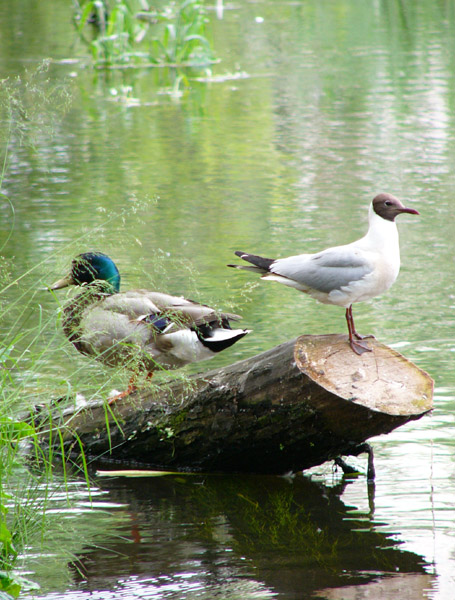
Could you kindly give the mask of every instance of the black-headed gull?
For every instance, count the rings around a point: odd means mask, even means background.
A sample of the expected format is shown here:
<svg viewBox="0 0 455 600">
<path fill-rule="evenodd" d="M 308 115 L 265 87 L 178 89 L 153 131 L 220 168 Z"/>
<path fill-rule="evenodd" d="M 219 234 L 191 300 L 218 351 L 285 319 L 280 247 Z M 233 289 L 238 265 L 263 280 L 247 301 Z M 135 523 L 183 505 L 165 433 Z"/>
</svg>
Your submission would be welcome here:
<svg viewBox="0 0 455 600">
<path fill-rule="evenodd" d="M 350 244 L 329 248 L 315 254 L 302 254 L 276 260 L 237 251 L 235 254 L 252 265 L 231 265 L 227 266 L 261 273 L 263 279 L 278 282 L 308 294 L 320 302 L 345 307 L 350 347 L 358 354 L 372 350 L 359 340 L 369 336 L 361 336 L 355 329 L 352 311 L 352 304 L 373 298 L 388 290 L 397 278 L 400 267 L 399 239 L 395 219 L 400 214 L 405 213 L 419 215 L 418 211 L 404 206 L 398 199 L 388 193 L 381 193 L 374 198 L 369 208 L 369 227 L 365 236 Z"/>
</svg>

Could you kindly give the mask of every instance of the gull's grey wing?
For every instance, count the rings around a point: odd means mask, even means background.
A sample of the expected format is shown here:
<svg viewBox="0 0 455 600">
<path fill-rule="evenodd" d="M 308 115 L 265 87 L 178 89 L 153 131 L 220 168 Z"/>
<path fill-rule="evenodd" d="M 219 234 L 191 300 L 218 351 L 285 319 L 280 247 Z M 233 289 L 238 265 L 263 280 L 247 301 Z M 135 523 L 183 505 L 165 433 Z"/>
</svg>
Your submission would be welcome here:
<svg viewBox="0 0 455 600">
<path fill-rule="evenodd" d="M 310 255 L 306 254 L 276 260 L 270 269 L 272 273 L 283 276 L 296 282 L 303 286 L 325 293 L 337 290 L 354 282 L 360 280 L 373 271 L 374 266 L 370 258 L 363 252 L 346 246 L 326 250 L 319 253 Z"/>
</svg>

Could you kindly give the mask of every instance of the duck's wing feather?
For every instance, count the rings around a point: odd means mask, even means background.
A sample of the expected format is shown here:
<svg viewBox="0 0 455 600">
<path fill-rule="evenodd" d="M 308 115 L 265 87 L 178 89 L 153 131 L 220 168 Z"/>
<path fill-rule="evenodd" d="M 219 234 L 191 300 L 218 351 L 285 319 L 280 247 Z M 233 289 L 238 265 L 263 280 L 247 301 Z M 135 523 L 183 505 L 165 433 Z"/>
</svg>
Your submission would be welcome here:
<svg viewBox="0 0 455 600">
<path fill-rule="evenodd" d="M 160 310 L 150 297 L 142 290 L 133 290 L 114 294 L 102 300 L 100 304 L 103 310 L 121 314 L 127 316 L 133 320 L 144 314 L 155 313 L 159 313 Z"/>
<path fill-rule="evenodd" d="M 115 294 L 104 299 L 101 304 L 103 310 L 122 314 L 128 316 L 132 320 L 144 320 L 151 324 L 156 323 L 158 330 L 165 329 L 164 324 L 167 320 L 172 321 L 176 327 L 189 327 L 207 322 L 237 320 L 241 318 L 237 315 L 229 313 L 221 313 L 210 307 L 184 298 L 161 293 L 138 289 Z"/>
<path fill-rule="evenodd" d="M 219 318 L 234 320 L 240 320 L 241 316 L 231 313 L 221 312 L 207 305 L 199 303 L 195 301 L 181 297 L 174 296 L 158 292 L 152 292 L 144 291 L 147 295 L 159 309 L 161 311 L 166 312 L 176 310 L 187 316 L 187 318 L 196 323 L 201 320 L 208 322 L 207 319 L 212 320 Z"/>
<path fill-rule="evenodd" d="M 270 267 L 270 273 L 281 276 L 296 282 L 303 288 L 311 289 L 326 293 L 343 288 L 353 282 L 360 280 L 372 272 L 374 268 L 373 262 L 369 254 L 347 245 L 322 251 L 316 254 L 304 254 L 276 260 Z"/>
</svg>

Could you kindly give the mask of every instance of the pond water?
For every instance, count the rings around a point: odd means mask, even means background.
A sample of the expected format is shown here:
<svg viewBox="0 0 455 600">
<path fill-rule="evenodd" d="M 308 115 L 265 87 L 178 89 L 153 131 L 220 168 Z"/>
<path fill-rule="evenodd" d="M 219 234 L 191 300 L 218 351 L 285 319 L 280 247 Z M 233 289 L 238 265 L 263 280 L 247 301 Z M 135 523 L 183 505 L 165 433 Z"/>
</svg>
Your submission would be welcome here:
<svg viewBox="0 0 455 600">
<path fill-rule="evenodd" d="M 1 202 L 0 245 L 17 284 L 5 291 L 9 309 L 1 325 L 4 336 L 26 333 L 17 343 L 22 365 L 12 375 L 23 384 L 21 402 L 26 405 L 73 390 L 91 395 L 106 381 L 106 392 L 128 378 L 85 360 L 66 343 L 56 320 L 57 301 L 42 288 L 64 274 L 73 255 L 92 248 L 111 254 L 122 272 L 122 288 L 147 287 L 180 294 L 242 314 L 244 324 L 255 332 L 209 363 L 187 368 L 187 372 L 224 365 L 260 352 L 299 334 L 345 332 L 344 310 L 318 303 L 281 286 L 258 282 L 254 277 L 225 268 L 237 249 L 274 257 L 312 251 L 354 240 L 365 232 L 368 204 L 377 192 L 388 191 L 419 210 L 420 217 L 403 216 L 399 222 L 403 269 L 388 294 L 354 308 L 357 328 L 396 348 L 436 380 L 433 414 L 371 441 L 376 452 L 376 490 L 368 490 L 365 476 L 347 483 L 328 463 L 292 478 L 248 476 L 194 475 L 141 479 L 95 478 L 90 494 L 79 479 L 70 482 L 68 496 L 57 493 L 49 500 L 51 513 L 59 516 L 59 526 L 42 547 L 29 547 L 24 564 L 25 575 L 42 586 L 35 598 L 200 598 L 449 599 L 455 597 L 455 471 L 454 467 L 455 351 L 454 203 L 455 193 L 455 4 L 450 1 L 273 0 L 208 6 L 214 50 L 221 61 L 212 67 L 212 77 L 201 71 L 188 71 L 189 85 L 176 86 L 176 73 L 168 69 L 94 71 L 71 23 L 72 2 L 21 1 L 0 5 L 1 78 L 19 76 L 28 83 L 24 97 L 30 116 L 22 133 L 2 124 L 2 156 L 8 147 Z M 44 58 L 52 58 L 46 73 L 33 76 Z M 349 461 L 365 471 L 364 456 Z M 51 94 L 46 98 L 34 90 L 34 83 Z"/>
</svg>

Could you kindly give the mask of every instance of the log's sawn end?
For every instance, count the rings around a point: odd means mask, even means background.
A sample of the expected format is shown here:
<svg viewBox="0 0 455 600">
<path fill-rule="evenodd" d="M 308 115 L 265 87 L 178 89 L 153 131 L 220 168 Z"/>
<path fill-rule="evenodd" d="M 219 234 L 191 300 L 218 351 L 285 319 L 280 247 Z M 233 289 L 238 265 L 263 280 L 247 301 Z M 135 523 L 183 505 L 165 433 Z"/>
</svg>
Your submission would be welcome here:
<svg viewBox="0 0 455 600">
<path fill-rule="evenodd" d="M 296 364 L 300 370 L 317 384 L 341 398 L 361 405 L 372 410 L 382 412 L 391 416 L 405 416 L 417 418 L 433 409 L 433 380 L 429 375 L 398 352 L 373 338 L 368 340 L 372 352 L 365 353 L 360 356 L 354 354 L 348 344 L 348 336 L 339 334 L 303 335 L 296 339 L 294 353 Z"/>
</svg>

